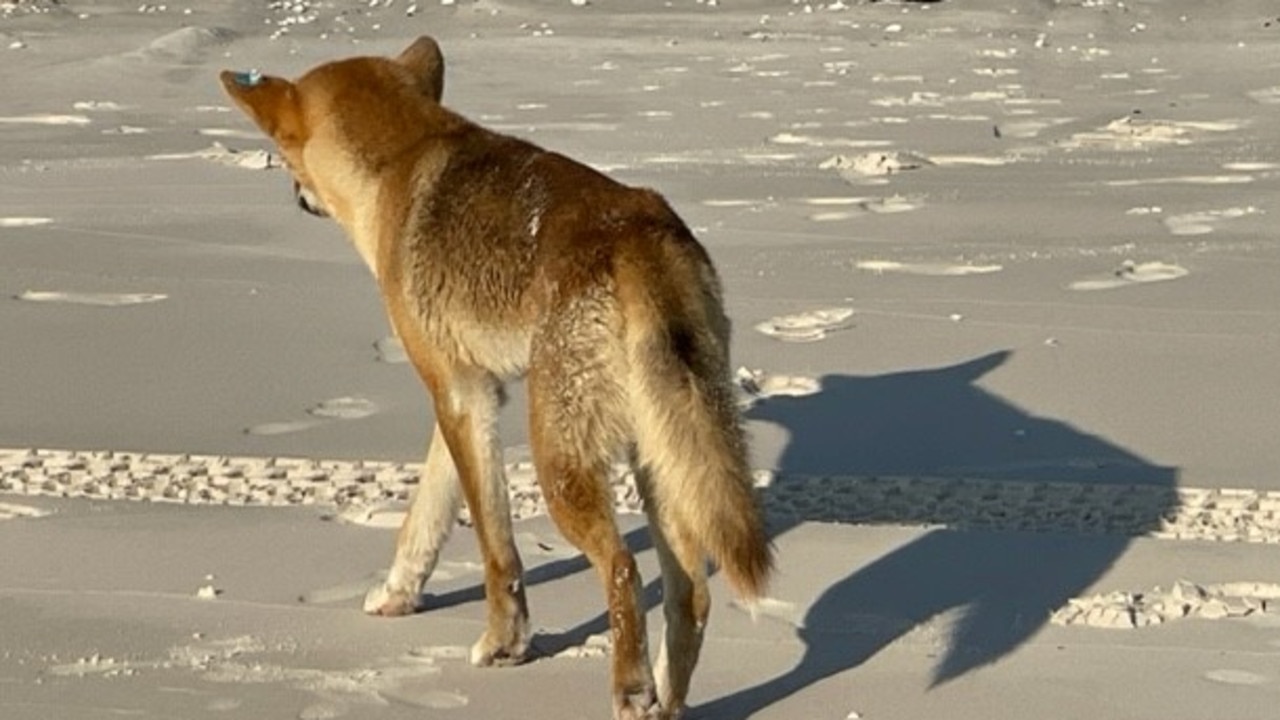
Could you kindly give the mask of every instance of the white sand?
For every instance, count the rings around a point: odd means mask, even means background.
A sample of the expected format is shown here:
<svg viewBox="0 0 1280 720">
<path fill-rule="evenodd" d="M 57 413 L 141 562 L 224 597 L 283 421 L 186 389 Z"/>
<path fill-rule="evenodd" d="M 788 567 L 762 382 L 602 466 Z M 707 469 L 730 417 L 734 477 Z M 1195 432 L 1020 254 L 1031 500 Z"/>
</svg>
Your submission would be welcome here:
<svg viewBox="0 0 1280 720">
<path fill-rule="evenodd" d="M 385 322 L 372 281 L 335 226 L 298 213 L 277 156 L 220 93 L 215 72 L 224 68 L 293 74 L 333 56 L 397 52 L 420 32 L 437 36 L 449 61 L 446 103 L 475 119 L 579 158 L 627 182 L 660 188 L 709 247 L 724 277 L 754 461 L 782 568 L 754 623 L 716 579 L 713 619 L 692 695 L 692 718 L 1273 719 L 1280 689 L 1280 287 L 1274 225 L 1280 170 L 1279 10 L 1268 0 L 832 2 L 805 0 L 455 0 L 128 3 L 27 0 L 0 6 L 0 448 L 0 510 L 0 718 L 606 718 L 607 635 L 594 576 L 546 520 L 528 454 L 519 388 L 504 412 L 502 432 L 541 659 L 514 670 L 473 670 L 464 650 L 481 628 L 480 559 L 469 529 L 459 529 L 427 588 L 426 613 L 397 621 L 363 616 L 359 599 L 384 570 L 428 431 L 427 402 Z M 614 496 L 656 602 L 656 569 L 626 472 L 616 473 Z"/>
</svg>

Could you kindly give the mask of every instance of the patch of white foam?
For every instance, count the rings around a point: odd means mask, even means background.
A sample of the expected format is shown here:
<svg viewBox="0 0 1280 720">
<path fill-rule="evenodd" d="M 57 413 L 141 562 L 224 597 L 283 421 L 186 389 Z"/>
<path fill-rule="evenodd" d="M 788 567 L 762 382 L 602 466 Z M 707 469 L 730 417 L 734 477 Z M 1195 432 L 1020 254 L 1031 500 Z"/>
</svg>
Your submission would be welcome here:
<svg viewBox="0 0 1280 720">
<path fill-rule="evenodd" d="M 57 126 L 81 126 L 90 124 L 91 120 L 87 117 L 82 115 L 58 114 L 28 114 L 30 115 L 10 116 L 0 117 L 0 124 L 27 124 Z"/>
<path fill-rule="evenodd" d="M 918 210 L 921 206 L 918 202 L 902 196 L 891 196 L 875 199 L 864 203 L 862 207 L 869 212 L 877 214 L 893 214 Z"/>
<path fill-rule="evenodd" d="M 319 421 L 305 421 L 298 421 L 269 422 L 252 426 L 244 430 L 245 434 L 257 436 L 272 436 L 298 432 L 310 429 L 321 425 Z"/>
<path fill-rule="evenodd" d="M 856 207 L 852 209 L 840 210 L 831 210 L 815 213 L 809 216 L 810 221 L 821 222 L 833 222 L 852 219 L 865 216 L 869 214 L 893 214 L 912 211 L 921 208 L 920 203 L 901 196 L 892 196 L 881 198 L 859 198 L 853 203 Z"/>
<path fill-rule="evenodd" d="M 1254 182 L 1255 178 L 1251 175 L 1232 174 L 1230 175 L 1201 175 L 1119 180 L 1106 181 L 1104 184 L 1111 187 L 1128 187 L 1168 185 L 1223 185 L 1246 184 Z"/>
<path fill-rule="evenodd" d="M 1176 620 L 1193 618 L 1212 620 L 1247 617 L 1280 612 L 1280 584 L 1259 582 L 1235 582 L 1201 585 L 1185 580 L 1179 580 L 1166 589 L 1159 587 L 1143 592 L 1113 592 L 1072 599 L 1051 615 L 1051 623 L 1064 626 L 1080 625 L 1114 629 L 1128 629 L 1161 624 Z"/>
<path fill-rule="evenodd" d="M 377 361 L 390 364 L 400 364 L 408 362 L 408 357 L 403 345 L 397 337 L 389 336 L 378 340 L 374 343 L 374 347 L 377 354 Z"/>
<path fill-rule="evenodd" d="M 825 339 L 829 333 L 850 327 L 850 319 L 854 314 L 854 309 L 845 307 L 835 307 L 814 310 L 796 314 L 777 316 L 759 323 L 754 327 L 757 331 L 782 341 L 804 343 L 813 342 Z"/>
<path fill-rule="evenodd" d="M 138 670 L 127 661 L 101 655 L 95 654 L 79 658 L 73 662 L 54 665 L 47 668 L 48 674 L 58 677 L 71 677 L 82 678 L 92 676 L 110 678 L 133 675 Z"/>
<path fill-rule="evenodd" d="M 216 142 L 208 148 L 192 152 L 180 153 L 154 154 L 146 157 L 151 160 L 175 160 L 200 159 L 230 166 L 256 170 L 277 168 L 282 167 L 282 161 L 270 152 L 262 149 L 243 151 L 230 148 L 220 143 Z"/>
<path fill-rule="evenodd" d="M 15 296 L 18 300 L 41 303 L 56 303 L 105 307 L 119 307 L 152 303 L 164 300 L 169 296 L 164 294 L 154 293 L 86 293 L 51 291 L 27 291 Z"/>
<path fill-rule="evenodd" d="M 73 109 L 86 112 L 95 112 L 118 111 L 125 109 L 122 105 L 113 101 L 78 101 L 73 104 Z"/>
<path fill-rule="evenodd" d="M 1246 94 L 1253 100 L 1261 104 L 1271 105 L 1280 104 L 1280 86 L 1274 86 L 1251 91 Z"/>
<path fill-rule="evenodd" d="M 819 164 L 819 169 L 834 169 L 844 180 L 857 181 L 867 177 L 883 177 L 928 166 L 933 164 L 931 160 L 920 155 L 908 152 L 871 152 L 855 156 L 839 155 L 831 157 Z"/>
<path fill-rule="evenodd" d="M 874 260 L 858 261 L 854 266 L 859 269 L 879 273 L 897 273 L 930 276 L 964 276 L 992 274 L 1003 270 L 1003 266 L 994 264 L 986 265 L 931 263 L 905 263 L 894 261 Z"/>
<path fill-rule="evenodd" d="M 208 137 L 230 138 L 243 139 L 258 139 L 262 137 L 260 132 L 246 130 L 226 128 L 201 128 L 197 130 L 197 134 Z"/>
<path fill-rule="evenodd" d="M 882 73 L 877 73 L 870 78 L 873 83 L 901 83 L 920 84 L 924 82 L 924 77 L 918 74 L 898 75 L 886 75 Z"/>
<path fill-rule="evenodd" d="M 587 637 L 583 644 L 566 648 L 557 653 L 552 657 L 559 658 L 588 659 L 607 657 L 611 651 L 611 640 L 607 634 L 595 634 Z"/>
<path fill-rule="evenodd" d="M 781 396 L 798 397 L 813 395 L 821 391 L 821 384 L 819 380 L 811 377 L 795 375 L 770 375 L 759 369 L 740 367 L 735 374 L 735 381 L 743 395 L 740 404 L 746 408 L 769 398 Z"/>
<path fill-rule="evenodd" d="M 14 503 L 0 502 L 0 520 L 9 520 L 21 518 L 38 518 L 48 516 L 51 512 L 43 509 Z"/>
<path fill-rule="evenodd" d="M 800 199 L 804 204 L 816 206 L 838 206 L 859 205 L 868 201 L 872 198 L 860 197 L 836 197 L 813 197 Z"/>
<path fill-rule="evenodd" d="M 931 155 L 928 160 L 933 164 L 942 167 L 998 167 L 1008 165 L 1016 161 L 1016 159 L 1006 156 L 951 155 Z"/>
<path fill-rule="evenodd" d="M 1264 171 L 1280 169 L 1280 163 L 1257 161 L 1246 161 L 1244 162 L 1231 162 L 1222 164 L 1222 168 L 1226 170 L 1241 172 L 1247 172 Z"/>
<path fill-rule="evenodd" d="M 406 508 L 382 504 L 368 505 L 353 505 L 345 508 L 333 518 L 344 523 L 382 529 L 397 529 L 402 526 L 407 514 Z"/>
<path fill-rule="evenodd" d="M 1071 282 L 1069 289 L 1079 291 L 1091 291 L 1106 290 L 1178 279 L 1188 275 L 1190 271 L 1182 266 L 1158 262 L 1136 263 L 1132 261 L 1126 261 L 1108 276 Z"/>
<path fill-rule="evenodd" d="M 307 410 L 308 414 L 317 417 L 329 419 L 352 420 L 367 418 L 377 413 L 380 409 L 375 403 L 365 398 L 348 396 L 329 399 L 321 402 Z"/>
<path fill-rule="evenodd" d="M 1183 214 L 1166 217 L 1163 222 L 1171 234 L 1180 236 L 1209 234 L 1214 231 L 1215 225 L 1225 220 L 1236 219 L 1260 212 L 1258 208 L 1252 206 L 1227 208 L 1220 210 L 1212 210 Z"/>
<path fill-rule="evenodd" d="M 802 135 L 790 133 L 780 133 L 768 138 L 771 143 L 783 145 L 798 145 L 812 147 L 832 147 L 869 148 L 890 146 L 894 142 L 887 140 L 878 140 L 843 138 L 827 138 L 808 135 Z"/>
<path fill-rule="evenodd" d="M 1175 145 L 1191 145 L 1199 134 L 1230 132 L 1244 127 L 1245 123 L 1233 120 L 1209 121 L 1174 121 L 1151 119 L 1134 115 L 1127 115 L 1116 119 L 1099 129 L 1075 134 L 1059 144 L 1066 148 L 1095 148 L 1121 151 L 1130 150 L 1143 150 L 1155 147 Z"/>
<path fill-rule="evenodd" d="M 797 159 L 799 155 L 792 153 L 743 153 L 740 157 L 744 160 L 750 162 L 783 162 Z"/>
<path fill-rule="evenodd" d="M 977 75 L 985 77 L 998 78 L 1012 76 L 1020 74 L 1019 70 L 1015 68 L 999 68 L 993 67 L 991 68 L 975 68 L 971 71 Z"/>
<path fill-rule="evenodd" d="M 25 217 L 16 216 L 12 217 L 0 217 L 0 228 L 7 228 L 30 227 L 45 225 L 52 223 L 54 219 L 45 217 Z"/>
<path fill-rule="evenodd" d="M 1248 671 L 1236 669 L 1220 669 L 1210 671 L 1205 674 L 1206 679 L 1218 683 L 1230 685 L 1261 685 L 1270 682 L 1266 676 Z"/>
<path fill-rule="evenodd" d="M 748 614 L 753 618 L 764 617 L 778 621 L 795 628 L 802 628 L 804 611 L 800 606 L 792 602 L 766 596 L 758 598 L 752 601 L 743 601 L 736 598 L 730 601 L 731 606 Z"/>
<path fill-rule="evenodd" d="M 741 208 L 756 207 L 763 204 L 764 201 L 756 199 L 706 199 L 701 204 L 707 207 L 718 208 Z"/>
<path fill-rule="evenodd" d="M 864 211 L 860 210 L 850 210 L 846 211 L 827 211 L 810 215 L 809 219 L 816 222 L 834 222 L 862 217 L 868 214 Z"/>
</svg>

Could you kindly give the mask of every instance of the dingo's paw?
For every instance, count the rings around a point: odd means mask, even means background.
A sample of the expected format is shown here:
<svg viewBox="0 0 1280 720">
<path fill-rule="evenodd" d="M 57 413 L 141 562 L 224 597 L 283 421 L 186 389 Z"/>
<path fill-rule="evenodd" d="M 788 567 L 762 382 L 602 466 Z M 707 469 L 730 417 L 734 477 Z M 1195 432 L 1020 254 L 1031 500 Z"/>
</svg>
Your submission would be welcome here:
<svg viewBox="0 0 1280 720">
<path fill-rule="evenodd" d="M 614 720 L 671 720 L 674 716 L 664 710 L 657 700 L 656 690 L 652 685 L 638 690 L 615 696 Z"/>
<path fill-rule="evenodd" d="M 503 667 L 521 664 L 526 658 L 529 647 L 528 633 L 521 631 L 513 631 L 507 639 L 503 640 L 495 639 L 491 632 L 486 632 L 472 647 L 470 653 L 470 661 L 472 665 L 479 667 Z"/>
<path fill-rule="evenodd" d="M 385 583 L 380 583 L 369 590 L 364 599 L 363 608 L 366 613 L 373 615 L 387 617 L 395 617 L 415 614 L 421 610 L 421 596 L 415 592 L 411 593 L 402 589 L 392 589 Z"/>
</svg>

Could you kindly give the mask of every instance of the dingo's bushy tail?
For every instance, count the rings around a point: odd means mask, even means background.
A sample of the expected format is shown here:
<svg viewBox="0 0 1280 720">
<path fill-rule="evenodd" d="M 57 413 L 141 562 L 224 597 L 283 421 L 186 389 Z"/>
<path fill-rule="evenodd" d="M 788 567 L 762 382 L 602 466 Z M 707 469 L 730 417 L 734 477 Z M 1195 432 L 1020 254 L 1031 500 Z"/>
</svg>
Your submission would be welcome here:
<svg viewBox="0 0 1280 720">
<path fill-rule="evenodd" d="M 718 281 L 700 248 L 690 254 L 688 247 L 667 247 L 668 253 L 684 256 L 675 265 L 680 270 L 666 276 L 647 274 L 642 285 L 620 281 L 626 297 L 626 340 L 630 381 L 630 403 L 634 422 L 639 462 L 646 467 L 651 484 L 648 501 L 659 504 L 659 511 L 649 515 L 670 526 L 663 531 L 691 540 L 718 565 L 734 589 L 746 601 L 763 595 L 773 566 L 773 556 L 748 466 L 745 439 L 728 369 L 729 324 L 721 305 Z"/>
</svg>

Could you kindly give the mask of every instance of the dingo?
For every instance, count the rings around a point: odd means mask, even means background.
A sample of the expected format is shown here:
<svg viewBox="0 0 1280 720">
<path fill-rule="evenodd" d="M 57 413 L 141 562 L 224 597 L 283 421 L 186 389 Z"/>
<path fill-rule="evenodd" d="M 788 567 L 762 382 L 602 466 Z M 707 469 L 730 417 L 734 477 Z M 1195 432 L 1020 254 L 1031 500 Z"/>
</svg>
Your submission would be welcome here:
<svg viewBox="0 0 1280 720">
<path fill-rule="evenodd" d="M 612 635 L 612 697 L 614 718 L 675 718 L 683 709 L 709 609 L 705 560 L 714 559 L 738 593 L 749 600 L 762 594 L 773 560 L 746 462 L 746 449 L 729 374 L 729 322 L 723 311 L 719 282 L 706 252 L 659 194 L 624 186 L 564 156 L 482 128 L 441 106 L 444 62 L 436 41 L 423 36 L 396 58 L 353 58 L 320 65 L 295 82 L 257 73 L 221 73 L 222 85 L 240 108 L 275 141 L 293 176 L 298 203 L 312 214 L 332 216 L 345 230 L 376 278 L 391 323 L 433 399 L 436 422 L 415 500 L 399 533 L 388 579 L 366 597 L 365 610 L 382 616 L 412 613 L 459 511 L 459 489 L 467 502 L 484 558 L 488 627 L 470 651 L 474 665 L 515 664 L 527 654 L 530 633 L 520 558 L 515 547 L 495 423 L 504 379 L 527 374 L 531 440 L 538 479 L 556 526 L 590 559 L 605 589 Z M 634 465 L 663 574 L 665 631 L 655 670 L 650 666 L 637 566 L 617 530 L 606 476 L 611 462 L 624 455 Z"/>
</svg>

